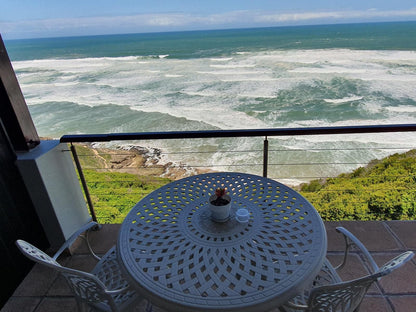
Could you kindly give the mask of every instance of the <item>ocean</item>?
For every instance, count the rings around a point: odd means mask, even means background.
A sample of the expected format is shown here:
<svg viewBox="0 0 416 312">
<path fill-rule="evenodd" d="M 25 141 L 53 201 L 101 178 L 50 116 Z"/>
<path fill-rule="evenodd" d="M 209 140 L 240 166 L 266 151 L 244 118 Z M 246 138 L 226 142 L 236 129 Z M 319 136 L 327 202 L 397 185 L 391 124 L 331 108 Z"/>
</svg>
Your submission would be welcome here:
<svg viewBox="0 0 416 312">
<path fill-rule="evenodd" d="M 36 127 L 40 136 L 58 138 L 65 134 L 79 134 L 223 129 L 243 129 L 322 126 L 400 124 L 416 122 L 416 22 L 382 23 L 304 26 L 246 29 L 111 35 L 39 39 L 7 40 L 5 44 Z M 332 176 L 348 171 L 389 154 L 414 148 L 415 133 L 331 136 L 291 137 L 269 138 L 271 154 L 269 176 L 290 183 L 297 183 L 319 177 Z M 262 138 L 129 142 L 113 142 L 112 145 L 136 145 L 162 149 L 164 160 L 201 167 L 214 165 L 217 170 L 243 171 L 261 174 Z"/>
</svg>

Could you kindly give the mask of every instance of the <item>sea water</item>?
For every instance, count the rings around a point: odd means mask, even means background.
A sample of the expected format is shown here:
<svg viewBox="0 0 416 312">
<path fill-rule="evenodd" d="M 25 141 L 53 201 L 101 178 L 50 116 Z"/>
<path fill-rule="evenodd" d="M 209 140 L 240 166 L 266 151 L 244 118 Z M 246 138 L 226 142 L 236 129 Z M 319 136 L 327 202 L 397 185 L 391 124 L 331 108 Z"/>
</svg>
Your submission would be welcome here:
<svg viewBox="0 0 416 312">
<path fill-rule="evenodd" d="M 288 128 L 293 127 L 398 124 L 416 122 L 416 22 L 388 23 L 284 27 L 249 29 L 93 36 L 62 38 L 11 40 L 5 43 L 23 93 L 40 136 L 58 138 L 65 134 L 80 134 L 224 129 Z M 318 177 L 333 176 L 365 164 L 375 158 L 380 158 L 397 151 L 404 151 L 414 147 L 415 135 L 409 133 L 393 134 L 380 134 L 291 137 L 269 137 L 270 157 L 269 176 L 279 179 L 290 179 L 295 183 Z M 261 175 L 262 152 L 262 138 L 139 142 L 162 149 L 167 160 L 192 165 L 214 166 L 219 170 L 252 171 Z M 131 144 L 127 142 L 115 142 L 114 144 Z"/>
</svg>

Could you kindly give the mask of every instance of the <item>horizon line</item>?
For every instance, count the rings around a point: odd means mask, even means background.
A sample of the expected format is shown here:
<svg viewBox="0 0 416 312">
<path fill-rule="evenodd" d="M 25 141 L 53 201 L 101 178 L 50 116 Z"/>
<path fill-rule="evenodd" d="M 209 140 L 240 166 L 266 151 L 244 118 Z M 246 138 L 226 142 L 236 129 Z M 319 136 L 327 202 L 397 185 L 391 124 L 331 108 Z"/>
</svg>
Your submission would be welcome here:
<svg viewBox="0 0 416 312">
<path fill-rule="evenodd" d="M 416 20 L 404 20 L 402 21 L 366 21 L 331 23 L 311 23 L 305 24 L 287 25 L 265 26 L 239 27 L 210 28 L 193 29 L 185 30 L 158 31 L 158 30 L 153 31 L 139 32 L 121 32 L 98 34 L 72 35 L 68 35 L 56 36 L 56 35 L 40 37 L 28 37 L 16 38 L 8 39 L 2 38 L 4 42 L 8 41 L 25 40 L 38 40 L 47 39 L 70 38 L 95 37 L 106 36 L 131 35 L 142 35 L 180 33 L 190 33 L 194 32 L 215 31 L 249 30 L 254 29 L 261 29 L 284 28 L 309 27 L 344 25 L 371 24 L 389 24 L 412 23 L 416 23 Z M 0 37 L 2 37 L 1 31 L 0 33 Z"/>
</svg>

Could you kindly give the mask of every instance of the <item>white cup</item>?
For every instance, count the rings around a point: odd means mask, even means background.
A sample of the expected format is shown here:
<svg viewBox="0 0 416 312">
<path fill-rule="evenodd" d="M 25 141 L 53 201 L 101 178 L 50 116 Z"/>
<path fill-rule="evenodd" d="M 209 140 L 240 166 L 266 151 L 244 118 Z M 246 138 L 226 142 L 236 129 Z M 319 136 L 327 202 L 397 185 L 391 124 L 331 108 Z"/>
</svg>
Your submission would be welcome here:
<svg viewBox="0 0 416 312">
<path fill-rule="evenodd" d="M 249 217 L 250 215 L 248 210 L 243 208 L 236 210 L 236 217 L 237 221 L 241 223 L 245 223 L 249 221 Z"/>
</svg>

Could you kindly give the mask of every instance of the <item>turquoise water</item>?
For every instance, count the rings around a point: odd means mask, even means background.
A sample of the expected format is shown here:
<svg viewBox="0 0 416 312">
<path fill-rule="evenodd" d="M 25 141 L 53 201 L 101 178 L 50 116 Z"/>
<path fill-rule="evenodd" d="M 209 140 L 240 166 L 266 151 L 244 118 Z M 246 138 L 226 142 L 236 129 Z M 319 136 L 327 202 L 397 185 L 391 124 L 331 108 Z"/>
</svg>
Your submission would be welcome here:
<svg viewBox="0 0 416 312">
<path fill-rule="evenodd" d="M 19 40 L 5 41 L 6 47 L 40 136 L 59 137 L 65 134 L 219 129 L 326 126 L 408 123 L 416 122 L 416 22 L 356 24 L 164 33 Z M 311 137 L 297 138 L 271 138 L 270 147 L 280 151 L 272 155 L 271 163 L 279 164 L 288 161 L 304 162 L 305 158 L 315 162 L 363 163 L 391 152 L 383 148 L 405 148 L 416 139 L 409 134 L 385 135 Z M 152 142 L 152 145 L 169 152 L 169 161 L 191 163 L 224 164 L 221 171 L 236 163 L 261 163 L 261 156 L 248 153 L 175 155 L 179 142 Z M 184 144 L 192 151 L 204 151 L 215 149 L 254 150 L 262 147 L 259 139 L 238 139 L 231 142 L 223 140 L 194 141 Z M 350 169 L 358 165 L 307 168 L 293 166 L 287 174 L 277 164 L 272 175 L 281 176 L 305 176 L 333 175 Z M 314 152 L 292 154 L 283 152 L 306 147 Z M 360 149 L 369 146 L 379 148 L 369 151 Z M 326 150 L 337 146 L 341 151 L 334 152 Z"/>
<path fill-rule="evenodd" d="M 131 56 L 148 56 L 169 55 L 169 58 L 177 58 L 181 59 L 226 56 L 232 55 L 238 52 L 249 52 L 273 50 L 308 49 L 341 49 L 339 48 L 366 50 L 416 50 L 416 22 L 349 24 L 266 28 L 246 29 L 199 31 L 141 34 L 133 34 L 75 37 L 14 40 L 7 41 L 6 45 L 11 59 L 15 61 L 39 59 L 58 58 L 114 57 Z"/>
<path fill-rule="evenodd" d="M 347 24 L 245 29 L 182 32 L 114 35 L 38 39 L 11 40 L 6 43 L 9 54 L 14 61 L 55 58 L 119 57 L 128 56 L 148 56 L 169 55 L 169 58 L 175 58 L 182 59 L 227 56 L 233 55 L 238 52 L 249 52 L 273 50 L 308 49 L 334 49 L 341 48 L 365 50 L 416 50 L 416 22 Z"/>
</svg>

